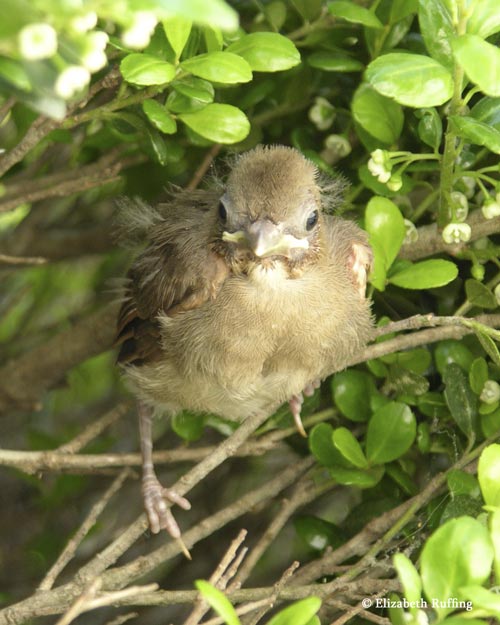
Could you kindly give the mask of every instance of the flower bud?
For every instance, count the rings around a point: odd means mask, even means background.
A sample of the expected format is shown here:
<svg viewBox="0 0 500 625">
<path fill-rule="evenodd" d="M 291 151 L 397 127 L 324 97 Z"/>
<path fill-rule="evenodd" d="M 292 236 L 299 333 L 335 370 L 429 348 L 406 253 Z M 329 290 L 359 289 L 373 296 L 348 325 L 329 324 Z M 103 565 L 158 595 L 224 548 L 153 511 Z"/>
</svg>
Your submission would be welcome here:
<svg viewBox="0 0 500 625">
<path fill-rule="evenodd" d="M 85 87 L 87 86 L 90 81 L 90 73 L 85 67 L 73 65 L 68 65 L 59 75 L 55 84 L 55 91 L 62 99 L 69 99 Z"/>
<path fill-rule="evenodd" d="M 95 27 L 97 23 L 97 13 L 91 11 L 83 15 L 77 16 L 72 19 L 70 23 L 70 27 L 75 31 L 81 33 L 87 32 Z"/>
<path fill-rule="evenodd" d="M 56 53 L 58 44 L 57 39 L 57 34 L 54 28 L 50 25 L 46 23 L 34 23 L 26 26 L 19 32 L 18 39 L 19 48 L 21 56 L 27 60 L 38 60 L 52 57 Z"/>
<path fill-rule="evenodd" d="M 328 100 L 322 97 L 316 97 L 314 105 L 310 108 L 308 116 L 311 122 L 320 130 L 327 130 L 332 124 L 335 117 L 335 109 Z"/>
<path fill-rule="evenodd" d="M 490 199 L 487 199 L 481 208 L 481 211 L 485 219 L 492 219 L 496 217 L 500 216 L 500 203 L 498 200 L 494 201 Z M 500 195 L 500 194 L 497 194 L 497 198 Z"/>
<path fill-rule="evenodd" d="M 410 243 L 414 243 L 418 240 L 419 236 L 418 231 L 414 223 L 408 219 L 404 219 L 404 224 L 406 231 L 405 240 L 404 238 L 404 243 L 408 244 Z"/>
<path fill-rule="evenodd" d="M 400 190 L 403 184 L 401 175 L 399 174 L 393 174 L 387 182 L 387 186 L 390 191 L 396 192 Z"/>
<path fill-rule="evenodd" d="M 464 223 L 455 223 L 451 222 L 443 229 L 442 236 L 443 240 L 448 244 L 457 244 L 461 242 L 466 242 L 470 240 L 471 234 L 471 228 L 468 224 Z"/>
<path fill-rule="evenodd" d="M 476 263 L 472 265 L 471 269 L 471 273 L 472 277 L 479 281 L 483 281 L 485 274 L 485 270 L 484 266 L 479 263 Z"/>
<path fill-rule="evenodd" d="M 459 222 L 463 222 L 467 217 L 469 209 L 467 197 L 462 193 L 458 191 L 453 191 L 451 194 L 451 198 L 452 210 L 454 215 L 454 219 Z"/>
<path fill-rule="evenodd" d="M 157 19 L 153 12 L 147 11 L 136 11 L 133 16 L 133 21 L 130 27 L 122 33 L 122 41 L 125 46 L 135 49 L 143 49 L 149 44 L 151 37 L 157 23 Z"/>
<path fill-rule="evenodd" d="M 496 403 L 500 400 L 500 385 L 496 381 L 492 380 L 487 380 L 484 385 L 480 395 L 480 400 L 485 403 L 489 405 Z"/>
<path fill-rule="evenodd" d="M 330 150 L 333 151 L 338 158 L 342 158 L 348 155 L 352 150 L 351 144 L 346 137 L 342 135 L 333 134 L 328 136 L 325 140 L 325 147 Z"/>
</svg>

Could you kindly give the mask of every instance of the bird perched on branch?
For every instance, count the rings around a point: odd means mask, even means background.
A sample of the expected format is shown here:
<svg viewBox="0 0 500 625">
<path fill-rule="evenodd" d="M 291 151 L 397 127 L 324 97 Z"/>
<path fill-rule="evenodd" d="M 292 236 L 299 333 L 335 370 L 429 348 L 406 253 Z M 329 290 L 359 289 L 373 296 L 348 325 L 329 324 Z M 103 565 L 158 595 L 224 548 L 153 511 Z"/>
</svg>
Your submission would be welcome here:
<svg viewBox="0 0 500 625">
<path fill-rule="evenodd" d="M 299 429 L 303 433 L 300 415 L 303 391 L 309 395 L 324 377 L 345 367 L 366 344 L 372 329 L 370 306 L 365 296 L 366 278 L 372 256 L 364 232 L 353 223 L 324 213 L 339 200 L 341 181 L 321 181 L 316 167 L 295 149 L 277 146 L 256 148 L 238 157 L 223 189 L 175 192 L 170 202 L 154 209 L 139 202 L 123 202 L 121 219 L 130 237 L 146 244 L 129 271 L 124 302 L 118 320 L 119 361 L 138 400 L 143 461 L 143 499 L 152 532 L 167 529 L 174 538 L 181 534 L 169 508 L 172 503 L 188 508 L 190 502 L 160 484 L 155 474 L 152 459 L 151 419 L 154 412 L 172 415 L 183 410 L 215 414 L 239 422 L 258 411 L 272 414 L 279 404 L 288 401 Z"/>
</svg>

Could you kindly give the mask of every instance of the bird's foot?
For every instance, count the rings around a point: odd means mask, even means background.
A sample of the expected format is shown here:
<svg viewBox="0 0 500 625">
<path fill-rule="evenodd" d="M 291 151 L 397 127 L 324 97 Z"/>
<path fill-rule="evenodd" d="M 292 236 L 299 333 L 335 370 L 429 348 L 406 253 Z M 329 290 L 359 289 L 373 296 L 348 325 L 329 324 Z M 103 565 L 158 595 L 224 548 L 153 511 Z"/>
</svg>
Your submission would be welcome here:
<svg viewBox="0 0 500 625">
<path fill-rule="evenodd" d="M 349 257 L 349 262 L 356 286 L 361 297 L 365 297 L 366 286 L 367 282 L 367 277 L 372 265 L 373 257 L 372 251 L 367 245 L 360 243 L 353 243 L 351 253 Z"/>
<path fill-rule="evenodd" d="M 319 388 L 321 384 L 321 380 L 317 379 L 306 385 L 302 392 L 306 397 L 310 397 L 313 396 L 314 392 Z"/>
<path fill-rule="evenodd" d="M 190 555 L 181 538 L 181 532 L 170 508 L 171 505 L 175 504 L 185 510 L 189 510 L 191 506 L 190 502 L 172 489 L 164 488 L 154 474 L 143 476 L 142 485 L 142 492 L 144 505 L 150 528 L 153 533 L 158 533 L 163 529 L 167 531 L 174 539 L 178 541 L 185 555 L 190 559 Z"/>
</svg>

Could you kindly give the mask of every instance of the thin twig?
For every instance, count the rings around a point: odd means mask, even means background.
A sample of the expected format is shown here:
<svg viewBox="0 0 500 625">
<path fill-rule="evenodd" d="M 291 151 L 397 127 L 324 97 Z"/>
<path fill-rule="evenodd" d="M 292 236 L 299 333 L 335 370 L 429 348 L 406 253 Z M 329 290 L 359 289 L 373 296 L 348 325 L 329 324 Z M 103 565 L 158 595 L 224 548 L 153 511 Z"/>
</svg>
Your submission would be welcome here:
<svg viewBox="0 0 500 625">
<path fill-rule="evenodd" d="M 101 578 L 95 578 L 73 603 L 67 611 L 56 623 L 56 625 L 68 625 L 83 612 L 85 611 L 85 607 L 88 603 L 95 595 L 101 586 L 102 582 Z"/>
<path fill-rule="evenodd" d="M 192 190 L 197 188 L 203 178 L 210 167 L 213 161 L 221 150 L 222 146 L 221 144 L 214 144 L 207 153 L 199 166 L 196 170 L 190 181 L 185 188 L 188 190 Z"/>
<path fill-rule="evenodd" d="M 252 618 L 248 623 L 248 625 L 255 625 L 273 608 L 276 601 L 282 592 L 287 583 L 292 577 L 300 565 L 298 561 L 294 561 L 283 573 L 278 581 L 274 584 L 268 604 L 263 606 Z"/>
<path fill-rule="evenodd" d="M 16 267 L 17 266 L 22 266 L 39 265 L 47 263 L 47 258 L 37 257 L 29 257 L 13 256 L 0 253 L 0 263 L 4 265 Z"/>
<path fill-rule="evenodd" d="M 327 600 L 326 603 L 333 606 L 341 609 L 345 611 L 343 615 L 329 624 L 332 625 L 342 625 L 356 616 L 360 615 L 365 619 L 378 625 L 390 625 L 391 621 L 387 618 L 372 613 L 365 609 L 361 602 L 354 606 L 352 606 L 341 601 L 335 600 Z M 369 599 L 375 599 L 387 595 L 387 590 L 385 589 L 380 593 Z"/>
</svg>

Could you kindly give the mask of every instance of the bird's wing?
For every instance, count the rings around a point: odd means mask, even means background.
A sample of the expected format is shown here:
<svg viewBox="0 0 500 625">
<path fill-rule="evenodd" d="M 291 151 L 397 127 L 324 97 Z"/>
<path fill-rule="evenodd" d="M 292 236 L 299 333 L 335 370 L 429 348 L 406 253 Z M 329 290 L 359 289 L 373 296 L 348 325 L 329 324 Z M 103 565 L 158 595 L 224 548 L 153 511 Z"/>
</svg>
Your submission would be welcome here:
<svg viewBox="0 0 500 625">
<path fill-rule="evenodd" d="M 132 228 L 139 225 L 148 241 L 146 248 L 137 258 L 129 271 L 125 296 L 118 318 L 116 344 L 120 345 L 118 363 L 140 365 L 155 361 L 161 357 L 160 329 L 158 315 L 162 313 L 171 316 L 199 307 L 208 300 L 216 297 L 229 272 L 226 261 L 212 250 L 211 243 L 214 221 L 214 193 L 199 191 L 188 195 L 182 192 L 176 195 L 170 205 L 160 206 L 158 210 L 149 209 L 149 215 L 144 213 L 144 205 L 139 206 L 143 212 L 141 216 L 132 218 Z M 129 217 L 132 209 L 129 204 L 124 208 Z M 121 221 L 127 220 L 127 214 Z"/>
</svg>

